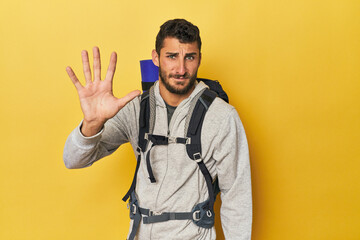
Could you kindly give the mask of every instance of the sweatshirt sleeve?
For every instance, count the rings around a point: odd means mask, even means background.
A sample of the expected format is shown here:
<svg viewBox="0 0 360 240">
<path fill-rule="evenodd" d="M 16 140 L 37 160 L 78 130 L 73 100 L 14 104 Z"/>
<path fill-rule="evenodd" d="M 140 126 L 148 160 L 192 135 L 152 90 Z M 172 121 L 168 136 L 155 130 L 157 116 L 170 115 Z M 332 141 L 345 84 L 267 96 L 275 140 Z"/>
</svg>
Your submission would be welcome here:
<svg viewBox="0 0 360 240">
<path fill-rule="evenodd" d="M 235 109 L 232 109 L 228 117 L 224 118 L 224 123 L 218 133 L 217 149 L 214 153 L 214 157 L 216 161 L 216 168 L 218 176 L 222 203 L 220 212 L 223 231 L 226 239 L 251 240 L 252 218 L 252 202 L 251 179 L 248 145 L 244 128 L 238 115 Z"/>
<path fill-rule="evenodd" d="M 88 137 L 83 136 L 80 130 L 82 122 L 72 131 L 66 140 L 63 155 L 63 159 L 66 167 L 71 169 L 76 168 L 81 168 L 90 166 L 98 160 L 113 153 L 119 146 L 127 142 L 133 143 L 138 140 L 132 136 L 136 136 L 136 123 L 137 125 L 136 116 L 136 108 L 134 102 L 135 99 L 128 104 L 116 114 L 113 118 L 108 120 L 101 131 L 94 136 Z"/>
</svg>

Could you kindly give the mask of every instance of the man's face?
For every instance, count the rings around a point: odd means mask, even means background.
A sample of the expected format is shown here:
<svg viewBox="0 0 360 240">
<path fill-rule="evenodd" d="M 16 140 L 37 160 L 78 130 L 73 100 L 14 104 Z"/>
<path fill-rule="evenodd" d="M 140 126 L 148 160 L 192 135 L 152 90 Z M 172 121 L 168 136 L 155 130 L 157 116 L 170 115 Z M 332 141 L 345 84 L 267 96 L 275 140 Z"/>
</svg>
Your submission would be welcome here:
<svg viewBox="0 0 360 240">
<path fill-rule="evenodd" d="M 180 43 L 178 39 L 174 38 L 164 38 L 163 46 L 160 51 L 160 56 L 157 56 L 158 60 L 160 83 L 164 85 L 167 90 L 171 93 L 179 95 L 185 95 L 194 89 L 194 87 L 197 75 L 197 71 L 199 67 L 201 58 L 197 42 L 189 43 Z"/>
</svg>

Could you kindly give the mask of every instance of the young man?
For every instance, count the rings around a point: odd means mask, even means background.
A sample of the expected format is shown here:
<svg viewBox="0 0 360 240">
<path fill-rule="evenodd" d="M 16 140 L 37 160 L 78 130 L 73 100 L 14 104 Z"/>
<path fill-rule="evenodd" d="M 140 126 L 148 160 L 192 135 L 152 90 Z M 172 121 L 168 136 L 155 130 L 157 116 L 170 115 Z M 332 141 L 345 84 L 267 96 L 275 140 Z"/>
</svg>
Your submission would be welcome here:
<svg viewBox="0 0 360 240">
<path fill-rule="evenodd" d="M 94 47 L 94 77 L 92 81 L 87 51 L 83 51 L 82 56 L 86 86 L 82 86 L 69 66 L 67 71 L 78 92 L 84 117 L 82 123 L 71 133 L 66 142 L 64 152 L 64 163 L 69 168 L 80 168 L 90 166 L 96 161 L 112 153 L 123 143 L 130 142 L 136 155 L 140 155 L 140 163 L 136 178 L 135 194 L 137 202 L 136 212 L 140 208 L 159 216 L 164 213 L 190 213 L 196 205 L 210 198 L 205 178 L 196 162 L 188 156 L 185 145 L 172 142 L 167 145 L 159 145 L 151 149 L 151 165 L 156 181 L 149 181 L 149 169 L 146 163 L 146 154 L 137 152 L 138 146 L 140 106 L 140 91 L 134 91 L 119 99 L 113 96 L 112 83 L 116 62 L 116 54 L 112 53 L 105 80 L 100 80 L 100 58 L 99 49 Z M 226 239 L 251 239 L 252 211 L 251 182 L 248 147 L 244 129 L 235 108 L 226 103 L 219 98 L 215 98 L 207 111 L 203 122 L 201 134 L 201 158 L 213 179 L 218 179 L 222 198 L 221 215 L 222 226 Z M 201 41 L 198 28 L 184 19 L 176 19 L 168 21 L 162 25 L 156 39 L 156 49 L 152 53 L 152 58 L 155 65 L 159 66 L 159 79 L 153 87 L 155 107 L 153 134 L 164 136 L 184 138 L 187 119 L 194 102 L 207 86 L 202 82 L 196 82 L 197 73 L 201 60 Z M 194 215 L 194 219 L 175 219 L 150 223 L 144 220 L 136 224 L 132 219 L 128 239 L 133 239 L 136 233 L 136 239 L 216 239 L 214 227 L 204 227 L 196 225 L 193 221 L 199 218 Z"/>
</svg>

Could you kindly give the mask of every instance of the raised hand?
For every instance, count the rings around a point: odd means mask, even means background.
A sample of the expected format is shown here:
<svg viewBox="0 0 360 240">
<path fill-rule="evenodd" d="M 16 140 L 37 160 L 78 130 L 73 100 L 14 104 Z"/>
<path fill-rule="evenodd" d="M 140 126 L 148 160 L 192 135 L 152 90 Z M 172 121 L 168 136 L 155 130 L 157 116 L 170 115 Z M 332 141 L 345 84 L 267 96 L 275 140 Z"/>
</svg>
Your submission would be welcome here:
<svg viewBox="0 0 360 240">
<path fill-rule="evenodd" d="M 98 47 L 93 47 L 93 66 L 94 74 L 93 81 L 87 51 L 83 50 L 81 55 L 82 55 L 83 68 L 86 84 L 84 87 L 79 81 L 71 67 L 67 67 L 66 70 L 69 76 L 76 88 L 78 93 L 82 110 L 84 117 L 83 123 L 81 131 L 84 136 L 92 136 L 99 132 L 107 120 L 115 116 L 118 111 L 124 107 L 127 103 L 140 94 L 139 90 L 132 91 L 123 98 L 116 98 L 113 94 L 112 86 L 114 73 L 116 68 L 117 56 L 115 52 L 111 54 L 109 66 L 104 80 L 101 80 L 101 68 L 100 53 Z"/>
</svg>

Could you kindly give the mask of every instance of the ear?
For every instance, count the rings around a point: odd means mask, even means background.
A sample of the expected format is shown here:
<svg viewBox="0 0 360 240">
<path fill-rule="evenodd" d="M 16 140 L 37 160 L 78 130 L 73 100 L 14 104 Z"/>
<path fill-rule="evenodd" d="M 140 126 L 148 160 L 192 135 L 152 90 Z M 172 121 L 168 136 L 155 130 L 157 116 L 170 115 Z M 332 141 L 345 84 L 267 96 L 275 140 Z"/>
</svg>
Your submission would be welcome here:
<svg viewBox="0 0 360 240">
<path fill-rule="evenodd" d="M 153 49 L 152 52 L 152 60 L 154 64 L 155 65 L 159 67 L 159 57 L 155 49 Z"/>
<path fill-rule="evenodd" d="M 199 53 L 199 67 L 201 63 L 202 54 L 200 53 Z"/>
</svg>

